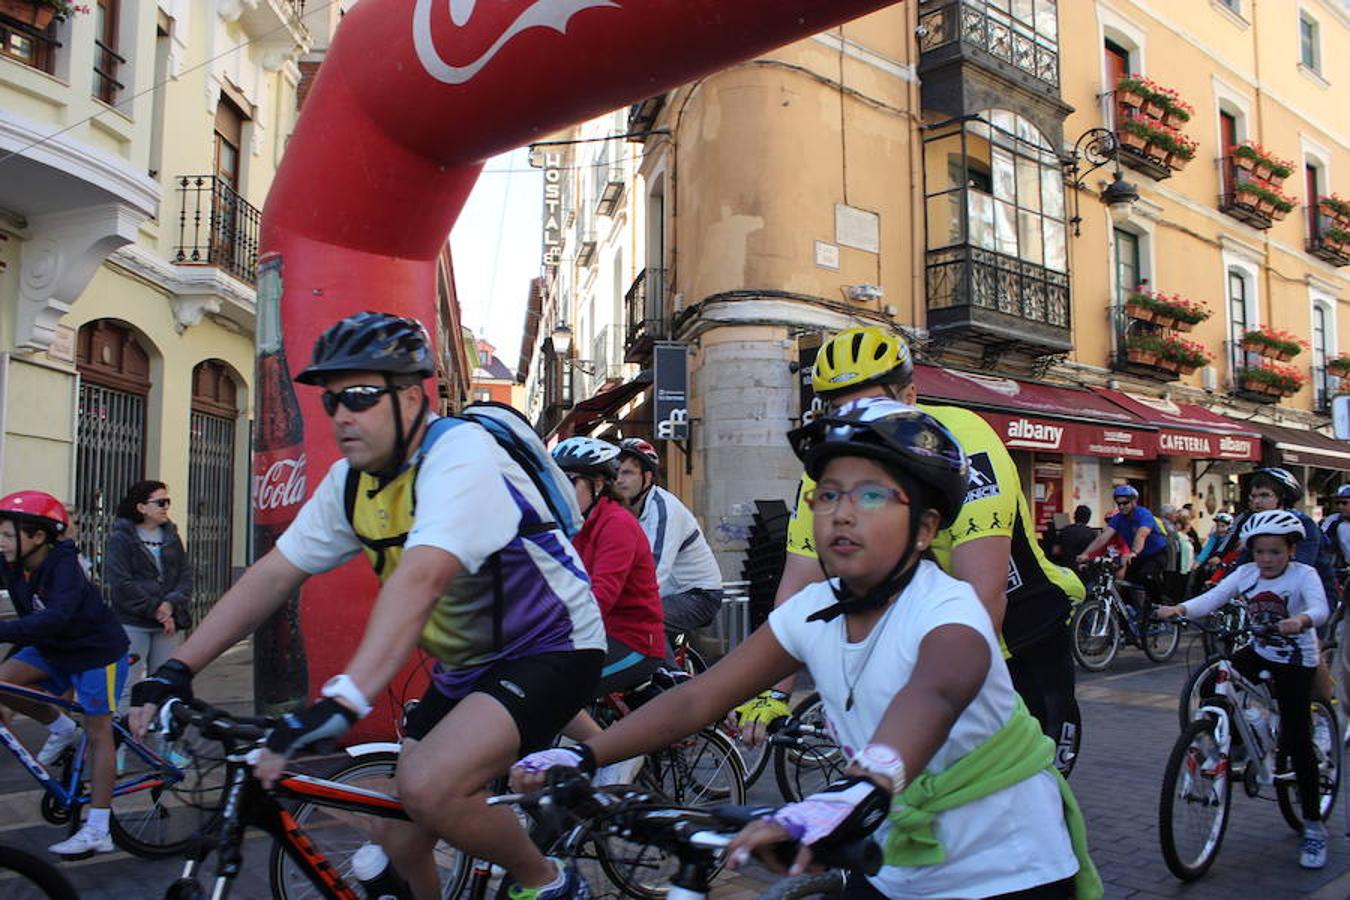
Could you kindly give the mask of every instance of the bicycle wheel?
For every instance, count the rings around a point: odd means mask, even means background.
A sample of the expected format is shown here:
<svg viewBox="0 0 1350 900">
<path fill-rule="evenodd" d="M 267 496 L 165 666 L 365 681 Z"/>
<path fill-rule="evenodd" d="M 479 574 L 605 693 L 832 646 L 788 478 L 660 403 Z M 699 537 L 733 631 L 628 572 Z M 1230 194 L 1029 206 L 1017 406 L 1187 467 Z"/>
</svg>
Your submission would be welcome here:
<svg viewBox="0 0 1350 900">
<path fill-rule="evenodd" d="M 790 739 L 775 744 L 773 751 L 775 775 L 780 792 L 786 802 L 795 802 L 821 789 L 841 776 L 848 762 L 829 728 L 818 693 L 811 693 L 793 709 L 793 722 Z"/>
<path fill-rule="evenodd" d="M 1071 620 L 1072 649 L 1074 657 L 1080 666 L 1089 671 L 1101 671 L 1108 667 L 1118 652 L 1120 639 L 1119 626 L 1106 604 L 1099 599 L 1087 599 L 1075 608 Z"/>
<path fill-rule="evenodd" d="M 745 785 L 740 758 L 730 740 L 718 730 L 707 728 L 664 750 L 648 755 L 638 779 L 638 787 L 658 792 L 678 806 L 694 807 L 745 803 Z M 678 859 L 660 848 L 612 835 L 592 839 L 596 858 L 606 878 L 627 896 L 656 900 L 665 897 L 679 866 Z"/>
<path fill-rule="evenodd" d="M 1339 724 L 1332 708 L 1323 700 L 1315 699 L 1311 702 L 1313 745 L 1318 768 L 1319 811 L 1321 820 L 1326 822 L 1335 803 L 1340 783 L 1340 741 Z M 1277 778 L 1275 784 L 1279 807 L 1286 822 L 1296 831 L 1301 831 L 1304 825 L 1296 781 Z M 1285 754 L 1277 753 L 1276 772 L 1291 771 L 1292 767 Z"/>
<path fill-rule="evenodd" d="M 1154 619 L 1152 613 L 1153 608 L 1150 604 L 1148 608 L 1148 619 L 1140 625 L 1143 635 L 1142 648 L 1146 656 L 1155 663 L 1167 662 L 1175 653 L 1180 641 L 1180 625 L 1175 621 Z"/>
<path fill-rule="evenodd" d="M 76 891 L 60 871 L 46 861 L 13 847 L 0 846 L 0 892 L 8 900 L 79 900 Z"/>
<path fill-rule="evenodd" d="M 1179 699 L 1179 710 L 1180 727 L 1183 731 L 1194 719 L 1197 711 L 1206 700 L 1217 695 L 1217 679 L 1220 659 L 1211 659 L 1190 675 L 1180 692 Z"/>
<path fill-rule="evenodd" d="M 823 873 L 803 875 L 781 879 L 764 891 L 761 896 L 762 900 L 809 900 L 813 898 L 837 897 L 843 895 L 846 879 L 845 874 L 834 869 Z"/>
<path fill-rule="evenodd" d="M 189 729 L 172 742 L 164 743 L 151 735 L 149 747 L 118 731 L 117 741 L 123 761 L 122 772 L 115 783 L 120 786 L 144 778 L 160 781 L 156 786 L 114 796 L 109 824 L 111 837 L 118 847 L 143 858 L 161 858 L 182 855 L 195 832 L 209 827 L 219 814 L 224 783 L 225 765 L 218 743 L 203 740 L 197 729 Z M 145 760 L 135 751 L 135 746 L 154 751 L 166 762 L 156 763 Z"/>
<path fill-rule="evenodd" d="M 311 802 L 301 802 L 291 813 L 314 847 L 353 889 L 358 884 L 351 870 L 351 860 L 356 851 L 368 841 L 379 842 L 379 836 L 391 827 L 407 826 L 379 816 L 321 806 Z M 342 762 L 327 779 L 341 784 L 395 795 L 395 776 L 398 754 L 391 752 L 372 752 Z M 312 884 L 304 870 L 295 864 L 278 843 L 273 842 L 269 860 L 269 878 L 275 900 L 294 900 L 298 898 L 318 898 L 323 896 Z M 469 875 L 469 863 L 465 854 L 440 841 L 434 851 L 441 882 L 443 898 L 452 898 L 458 895 Z"/>
<path fill-rule="evenodd" d="M 1206 717 L 1188 724 L 1172 749 L 1164 776 L 1159 809 L 1159 828 L 1162 853 L 1169 870 L 1178 878 L 1188 881 L 1201 877 L 1214 862 L 1222 843 L 1230 811 L 1232 782 L 1228 759 L 1222 755 L 1216 736 L 1216 726 L 1213 718 Z"/>
</svg>

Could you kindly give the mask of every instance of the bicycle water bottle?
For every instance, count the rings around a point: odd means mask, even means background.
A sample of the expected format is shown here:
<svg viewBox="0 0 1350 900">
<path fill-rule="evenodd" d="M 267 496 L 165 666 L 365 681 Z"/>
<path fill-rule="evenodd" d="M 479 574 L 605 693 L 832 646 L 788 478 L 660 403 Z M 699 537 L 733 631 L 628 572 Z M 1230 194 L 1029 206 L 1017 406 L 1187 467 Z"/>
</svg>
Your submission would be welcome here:
<svg viewBox="0 0 1350 900">
<path fill-rule="evenodd" d="M 369 900 L 410 900 L 412 895 L 405 883 L 390 864 L 386 853 L 378 844 L 367 842 L 354 853 L 351 859 L 352 873 L 362 885 Z"/>
</svg>

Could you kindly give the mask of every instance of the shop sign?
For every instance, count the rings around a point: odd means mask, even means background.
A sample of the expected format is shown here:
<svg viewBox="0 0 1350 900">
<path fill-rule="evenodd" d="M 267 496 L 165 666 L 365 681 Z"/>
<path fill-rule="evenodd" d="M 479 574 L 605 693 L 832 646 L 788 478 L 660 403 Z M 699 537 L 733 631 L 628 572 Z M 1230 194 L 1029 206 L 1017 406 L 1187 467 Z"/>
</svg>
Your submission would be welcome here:
<svg viewBox="0 0 1350 900">
<path fill-rule="evenodd" d="M 563 156 L 562 152 L 549 150 L 543 153 L 544 210 L 543 233 L 542 238 L 544 267 L 551 272 L 557 268 L 561 259 L 562 247 L 562 177 Z"/>
<path fill-rule="evenodd" d="M 999 433 L 1005 445 L 1011 449 L 1139 459 L 1152 459 L 1156 454 L 1156 445 L 1152 433 L 1094 424 L 1041 419 L 979 410 L 979 414 Z"/>
<path fill-rule="evenodd" d="M 657 342 L 654 347 L 653 369 L 654 421 L 654 434 L 657 439 L 683 441 L 689 439 L 688 394 L 689 390 L 688 363 L 688 344 L 676 342 Z"/>
<path fill-rule="evenodd" d="M 1158 432 L 1159 454 L 1171 456 L 1184 456 L 1201 459 L 1255 460 L 1259 458 L 1257 439 L 1248 437 L 1176 431 L 1165 429 Z"/>
</svg>

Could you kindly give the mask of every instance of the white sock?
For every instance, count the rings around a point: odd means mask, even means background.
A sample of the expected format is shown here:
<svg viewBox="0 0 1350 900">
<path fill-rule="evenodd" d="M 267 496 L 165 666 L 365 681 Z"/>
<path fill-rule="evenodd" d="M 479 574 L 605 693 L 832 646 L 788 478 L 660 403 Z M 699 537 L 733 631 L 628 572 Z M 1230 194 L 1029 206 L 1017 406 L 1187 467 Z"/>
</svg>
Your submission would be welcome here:
<svg viewBox="0 0 1350 900">
<path fill-rule="evenodd" d="M 109 829 L 110 808 L 97 808 L 91 807 L 86 822 L 86 827 L 101 833 L 107 833 Z"/>
<path fill-rule="evenodd" d="M 65 735 L 74 731 L 77 726 L 74 720 L 62 713 L 60 713 L 56 719 L 49 725 L 47 726 L 50 733 L 54 735 Z"/>
</svg>

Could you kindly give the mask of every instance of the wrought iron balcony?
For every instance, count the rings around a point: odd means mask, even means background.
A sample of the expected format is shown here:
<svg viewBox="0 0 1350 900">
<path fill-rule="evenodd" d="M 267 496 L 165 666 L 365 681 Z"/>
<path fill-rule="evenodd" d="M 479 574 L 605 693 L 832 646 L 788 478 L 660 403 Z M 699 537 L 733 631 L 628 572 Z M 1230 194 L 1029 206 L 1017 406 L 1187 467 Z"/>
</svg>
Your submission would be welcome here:
<svg viewBox="0 0 1350 900">
<path fill-rule="evenodd" d="M 938 342 L 964 340 L 1039 353 L 1063 353 L 1072 349 L 1068 274 L 968 244 L 928 252 L 926 270 L 927 317 L 929 334 Z"/>
<path fill-rule="evenodd" d="M 1350 232 L 1350 229 L 1336 229 L 1335 220 L 1315 208 L 1310 215 L 1311 234 L 1307 243 L 1307 251 L 1312 255 L 1337 267 L 1350 265 L 1350 241 L 1339 239 L 1341 235 Z"/>
<path fill-rule="evenodd" d="M 186 265 L 213 265 L 251 285 L 256 283 L 261 212 L 237 194 L 234 188 L 216 175 L 179 176 L 177 180 L 180 204 L 179 236 L 174 261 Z"/>
<path fill-rule="evenodd" d="M 1250 194 L 1240 192 L 1236 189 L 1249 176 L 1246 170 L 1235 164 L 1234 156 L 1227 156 L 1222 159 L 1222 185 L 1223 191 L 1219 199 L 1219 210 L 1257 229 L 1264 230 L 1268 229 L 1273 225 L 1272 209 L 1266 209 Z"/>
<path fill-rule="evenodd" d="M 647 268 L 640 272 L 628 290 L 625 299 L 625 313 L 626 329 L 624 362 L 644 364 L 651 357 L 654 341 L 667 339 L 664 305 L 665 269 Z"/>
<path fill-rule="evenodd" d="M 1058 94 L 1060 80 L 1056 14 L 1054 4 L 1039 4 L 1037 15 L 1049 17 L 1045 22 L 1030 22 L 1013 15 L 986 0 L 930 0 L 920 4 L 918 36 L 921 55 L 931 59 L 969 54 L 988 68 L 1014 75 L 1028 76 Z"/>
</svg>

